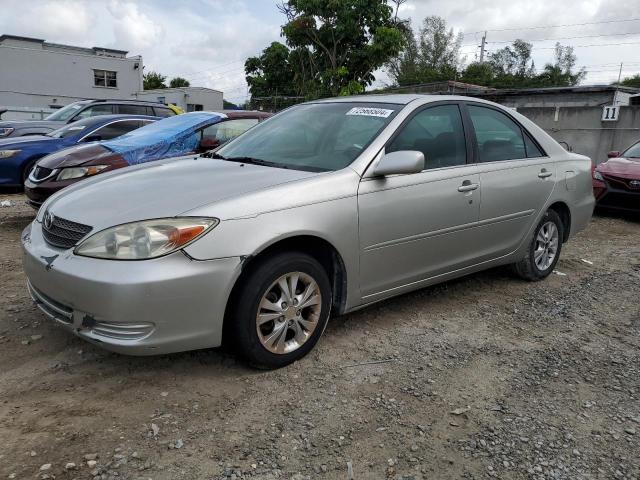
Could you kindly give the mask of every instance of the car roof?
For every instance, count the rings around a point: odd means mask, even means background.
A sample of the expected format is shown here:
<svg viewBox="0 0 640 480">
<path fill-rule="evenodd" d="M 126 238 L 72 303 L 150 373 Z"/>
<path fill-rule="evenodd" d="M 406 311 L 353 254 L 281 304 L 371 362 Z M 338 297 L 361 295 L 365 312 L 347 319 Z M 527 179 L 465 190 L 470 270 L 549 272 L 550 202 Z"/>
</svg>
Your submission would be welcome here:
<svg viewBox="0 0 640 480">
<path fill-rule="evenodd" d="M 412 102 L 417 101 L 424 103 L 439 101 L 470 101 L 495 105 L 495 103 L 486 100 L 473 97 L 458 95 L 410 94 L 366 94 L 360 95 L 320 99 L 307 102 L 305 103 L 339 103 L 343 102 L 347 103 L 351 102 L 368 103 L 381 103 L 407 105 Z"/>
<path fill-rule="evenodd" d="M 81 122 L 85 125 L 90 126 L 98 124 L 106 123 L 117 120 L 124 120 L 128 119 L 135 120 L 142 120 L 146 119 L 151 120 L 158 120 L 163 117 L 150 116 L 146 115 L 122 114 L 111 114 L 109 115 L 102 115 L 91 117 L 85 118 L 71 123 L 76 123 Z"/>
<path fill-rule="evenodd" d="M 87 104 L 91 104 L 107 103 L 111 104 L 114 103 L 118 104 L 137 105 L 145 105 L 157 107 L 170 108 L 165 104 L 160 102 L 134 99 L 88 99 L 84 100 L 80 100 L 72 103 L 87 105 Z"/>
<path fill-rule="evenodd" d="M 252 110 L 254 111 L 240 110 L 223 110 L 222 114 L 223 113 L 230 119 L 241 119 L 246 118 L 251 119 L 256 118 L 260 119 L 272 117 L 273 113 L 258 111 Z"/>
<path fill-rule="evenodd" d="M 430 96 L 436 98 L 440 98 L 440 95 L 408 94 L 363 94 L 365 95 L 360 95 L 329 98 L 311 101 L 307 103 L 347 103 L 352 102 L 402 104 L 405 105 L 415 100 L 422 99 Z"/>
</svg>

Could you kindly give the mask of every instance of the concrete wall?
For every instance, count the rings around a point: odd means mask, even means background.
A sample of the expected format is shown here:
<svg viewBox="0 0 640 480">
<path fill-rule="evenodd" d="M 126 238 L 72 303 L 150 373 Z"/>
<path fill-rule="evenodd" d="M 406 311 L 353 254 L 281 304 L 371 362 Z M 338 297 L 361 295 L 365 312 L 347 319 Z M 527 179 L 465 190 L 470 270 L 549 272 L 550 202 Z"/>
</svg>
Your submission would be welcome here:
<svg viewBox="0 0 640 480">
<path fill-rule="evenodd" d="M 640 106 L 620 106 L 619 118 L 617 122 L 601 122 L 602 107 L 518 107 L 517 111 L 533 121 L 558 141 L 567 142 L 572 148 L 574 152 L 587 155 L 598 163 L 607 160 L 607 152 L 614 150 L 623 150 L 640 139 Z"/>
<path fill-rule="evenodd" d="M 80 99 L 127 99 L 142 88 L 142 59 L 138 57 L 111 56 L 88 53 L 92 49 L 86 49 L 62 46 L 40 42 L 5 39 L 0 45 L 0 105 L 7 107 L 28 107 L 36 109 L 48 109 L 56 105 L 63 106 Z M 94 69 L 117 71 L 117 88 L 94 86 Z M 2 118 L 9 118 L 9 111 Z"/>
<path fill-rule="evenodd" d="M 170 103 L 182 108 L 185 112 L 189 111 L 188 104 L 197 104 L 203 106 L 202 110 L 207 111 L 222 111 L 223 107 L 223 93 L 219 91 L 202 87 L 185 87 L 183 88 L 172 88 L 148 90 L 140 91 L 135 94 L 135 98 L 148 101 L 158 101 L 169 104 Z"/>
</svg>

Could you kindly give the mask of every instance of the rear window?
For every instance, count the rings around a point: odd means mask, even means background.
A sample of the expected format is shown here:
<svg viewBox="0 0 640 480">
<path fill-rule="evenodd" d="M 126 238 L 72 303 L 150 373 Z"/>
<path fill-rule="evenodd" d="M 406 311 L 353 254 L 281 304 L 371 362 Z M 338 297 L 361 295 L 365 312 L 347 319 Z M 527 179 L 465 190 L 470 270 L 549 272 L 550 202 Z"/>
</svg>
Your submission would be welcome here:
<svg viewBox="0 0 640 480">
<path fill-rule="evenodd" d="M 176 115 L 175 112 L 168 108 L 162 107 L 154 107 L 155 113 L 156 116 L 161 117 L 170 117 Z"/>
</svg>

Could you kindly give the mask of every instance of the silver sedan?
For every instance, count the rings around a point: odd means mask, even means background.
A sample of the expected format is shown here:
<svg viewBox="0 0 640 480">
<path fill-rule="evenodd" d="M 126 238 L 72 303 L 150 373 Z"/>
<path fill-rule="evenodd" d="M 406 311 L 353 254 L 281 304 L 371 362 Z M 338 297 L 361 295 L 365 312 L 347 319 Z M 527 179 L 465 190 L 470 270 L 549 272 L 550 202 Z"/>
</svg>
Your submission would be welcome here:
<svg viewBox="0 0 640 480">
<path fill-rule="evenodd" d="M 230 341 L 254 365 L 273 368 L 285 365 L 307 354 L 318 341 L 331 314 L 341 315 L 390 297 L 491 267 L 510 264 L 519 276 L 529 281 L 542 280 L 554 270 L 564 242 L 586 225 L 593 211 L 590 159 L 566 151 L 545 132 L 517 112 L 486 101 L 452 96 L 391 95 L 330 99 L 294 106 L 266 121 L 216 151 L 124 169 L 77 184 L 49 198 L 22 236 L 29 292 L 43 313 L 83 339 L 117 352 L 142 355 L 215 347 Z"/>
</svg>

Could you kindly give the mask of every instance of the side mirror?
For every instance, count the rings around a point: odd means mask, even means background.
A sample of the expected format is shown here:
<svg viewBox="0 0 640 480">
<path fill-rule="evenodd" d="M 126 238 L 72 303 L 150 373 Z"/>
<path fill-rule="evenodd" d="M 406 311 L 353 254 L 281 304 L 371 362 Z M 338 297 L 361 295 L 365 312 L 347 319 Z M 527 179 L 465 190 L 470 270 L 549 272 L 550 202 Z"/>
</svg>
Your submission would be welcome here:
<svg viewBox="0 0 640 480">
<path fill-rule="evenodd" d="M 102 139 L 103 138 L 99 135 L 97 134 L 95 135 L 91 135 L 87 137 L 86 137 L 81 141 L 86 142 L 92 142 L 101 141 Z"/>
<path fill-rule="evenodd" d="M 385 176 L 399 174 L 409 174 L 418 173 L 424 170 L 425 160 L 424 154 L 419 151 L 398 151 L 385 154 L 374 169 L 374 176 Z"/>
<path fill-rule="evenodd" d="M 609 151 L 607 155 L 608 158 L 614 158 L 619 157 L 621 152 L 619 151 Z"/>
</svg>

